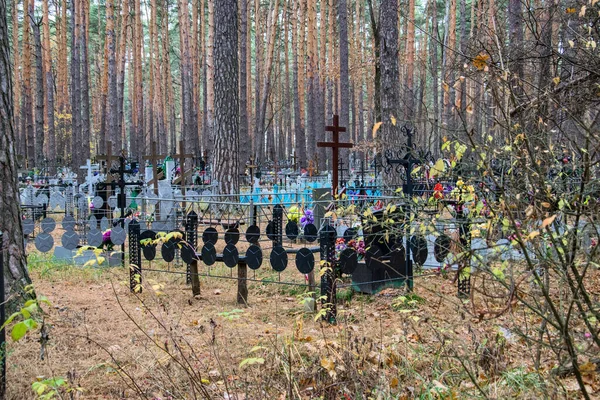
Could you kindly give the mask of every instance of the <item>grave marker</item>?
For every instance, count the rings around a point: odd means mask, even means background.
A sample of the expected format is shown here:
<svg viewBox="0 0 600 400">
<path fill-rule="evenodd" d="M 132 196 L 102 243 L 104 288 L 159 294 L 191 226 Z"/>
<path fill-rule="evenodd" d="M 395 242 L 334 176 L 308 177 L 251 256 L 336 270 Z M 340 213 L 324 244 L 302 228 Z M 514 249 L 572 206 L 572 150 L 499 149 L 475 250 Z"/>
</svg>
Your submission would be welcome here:
<svg viewBox="0 0 600 400">
<path fill-rule="evenodd" d="M 339 148 L 352 148 L 354 144 L 350 143 L 343 143 L 339 141 L 339 133 L 346 132 L 346 128 L 339 126 L 339 116 L 334 114 L 333 119 L 333 126 L 326 126 L 326 131 L 333 133 L 333 138 L 332 142 L 318 142 L 316 147 L 328 147 L 332 149 L 332 170 L 333 174 L 332 179 L 332 190 L 335 196 L 337 192 L 338 184 L 338 171 L 337 167 L 339 163 Z"/>
</svg>

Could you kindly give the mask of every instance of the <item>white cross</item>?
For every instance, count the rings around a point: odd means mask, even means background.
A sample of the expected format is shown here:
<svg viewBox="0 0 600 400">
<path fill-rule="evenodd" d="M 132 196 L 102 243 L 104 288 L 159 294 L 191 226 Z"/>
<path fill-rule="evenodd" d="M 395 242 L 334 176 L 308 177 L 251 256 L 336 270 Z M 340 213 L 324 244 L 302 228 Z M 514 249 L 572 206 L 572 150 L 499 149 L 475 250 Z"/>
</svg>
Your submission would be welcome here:
<svg viewBox="0 0 600 400">
<path fill-rule="evenodd" d="M 80 169 L 86 169 L 87 171 L 88 194 L 88 196 L 92 196 L 93 186 L 92 180 L 93 176 L 93 170 L 99 170 L 99 164 L 91 164 L 91 160 L 89 159 L 88 159 L 85 166 L 81 166 Z"/>
</svg>

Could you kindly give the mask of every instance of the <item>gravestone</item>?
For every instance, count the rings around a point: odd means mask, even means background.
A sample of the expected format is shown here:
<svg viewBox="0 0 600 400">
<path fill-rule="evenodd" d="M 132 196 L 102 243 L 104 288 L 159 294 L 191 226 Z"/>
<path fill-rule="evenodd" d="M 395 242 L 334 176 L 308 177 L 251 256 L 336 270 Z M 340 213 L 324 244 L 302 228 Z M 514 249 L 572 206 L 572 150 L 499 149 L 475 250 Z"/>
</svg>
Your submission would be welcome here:
<svg viewBox="0 0 600 400">
<path fill-rule="evenodd" d="M 326 208 L 332 200 L 331 189 L 329 188 L 321 188 L 319 189 L 313 189 L 312 194 L 313 202 L 314 206 L 313 209 L 314 223 L 318 230 L 320 230 L 322 221 L 326 213 Z"/>
</svg>

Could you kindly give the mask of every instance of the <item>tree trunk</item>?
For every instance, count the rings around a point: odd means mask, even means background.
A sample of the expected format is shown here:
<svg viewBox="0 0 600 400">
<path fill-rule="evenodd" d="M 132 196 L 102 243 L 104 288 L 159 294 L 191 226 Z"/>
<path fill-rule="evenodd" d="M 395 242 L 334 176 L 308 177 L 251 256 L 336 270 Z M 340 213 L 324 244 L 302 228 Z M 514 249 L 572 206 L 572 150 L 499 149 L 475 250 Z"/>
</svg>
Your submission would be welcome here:
<svg viewBox="0 0 600 400">
<path fill-rule="evenodd" d="M 30 25 L 28 21 L 24 21 L 23 26 L 23 78 L 23 99 L 21 121 L 22 125 L 21 130 L 22 135 L 21 140 L 26 143 L 26 158 L 28 162 L 28 167 L 35 166 L 35 139 L 33 125 L 32 103 L 31 70 L 31 54 L 32 56 L 31 44 Z M 24 13 L 27 14 L 30 8 L 29 4 L 31 0 L 24 0 Z"/>
<path fill-rule="evenodd" d="M 134 0 L 134 42 L 132 47 L 134 51 L 134 92 L 135 94 L 133 107 L 135 108 L 136 115 L 134 128 L 134 132 L 130 132 L 130 143 L 133 144 L 131 139 L 134 138 L 137 147 L 131 147 L 131 152 L 133 156 L 138 156 L 145 153 L 147 139 L 145 137 L 143 124 L 144 118 L 143 89 L 143 72 L 142 68 L 143 48 L 143 29 L 141 19 L 141 11 L 140 0 Z"/>
<path fill-rule="evenodd" d="M 117 130 L 119 134 L 121 138 L 124 128 L 124 123 L 125 117 L 124 113 L 125 75 L 126 73 L 125 68 L 127 57 L 127 47 L 126 45 L 130 28 L 129 23 L 129 9 L 128 5 L 124 3 L 121 10 L 121 22 L 119 38 L 118 54 L 117 59 L 118 59 L 117 72 L 117 100 L 118 104 L 117 107 L 118 111 Z"/>
<path fill-rule="evenodd" d="M 382 125 L 380 131 L 382 143 L 393 146 L 398 145 L 399 140 L 396 127 L 392 122 L 391 117 L 399 115 L 399 106 L 400 102 L 399 87 L 398 44 L 398 0 L 382 0 L 379 17 L 379 30 L 381 81 L 381 99 Z M 397 182 L 397 177 L 393 173 L 384 175 L 389 178 L 388 183 L 393 183 Z"/>
<path fill-rule="evenodd" d="M 72 116 L 71 123 L 72 139 L 71 156 L 72 154 L 71 165 L 74 172 L 79 170 L 81 149 L 83 145 L 81 132 L 82 128 L 81 115 L 81 98 L 80 65 L 80 23 L 78 14 L 81 1 L 77 0 L 72 0 L 71 3 L 71 91 L 71 104 Z"/>
<path fill-rule="evenodd" d="M 371 24 L 372 35 L 374 42 L 375 69 L 374 84 L 374 114 L 373 118 L 374 122 L 378 122 L 382 121 L 381 98 L 381 69 L 380 56 L 381 52 L 379 28 L 375 14 L 374 8 L 371 0 L 366 0 L 368 1 Z"/>
<path fill-rule="evenodd" d="M 81 131 L 82 145 L 79 149 L 80 153 L 78 159 L 83 164 L 79 164 L 75 167 L 79 170 L 79 166 L 83 165 L 84 161 L 90 157 L 90 144 L 92 140 L 92 134 L 90 118 L 90 100 L 89 93 L 90 89 L 89 80 L 88 42 L 88 13 L 87 0 L 81 0 L 82 6 L 80 9 L 81 21 L 80 41 L 81 57 L 81 120 L 82 126 Z"/>
<path fill-rule="evenodd" d="M 338 0 L 338 10 L 339 36 L 339 42 L 340 94 L 339 100 L 340 120 L 340 125 L 349 128 L 349 117 L 350 95 L 349 91 L 350 86 L 349 77 L 349 55 L 348 32 L 348 8 L 346 0 Z M 340 159 L 347 163 L 348 157 L 348 150 L 344 149 L 340 149 Z M 333 166 L 334 169 L 339 166 Z"/>
<path fill-rule="evenodd" d="M 238 35 L 237 12 L 237 0 L 218 0 L 214 4 L 215 41 L 214 45 L 215 79 L 215 152 L 213 167 L 213 174 L 218 183 L 219 192 L 223 194 L 230 194 L 239 193 L 238 168 L 239 129 L 238 66 Z"/>
<path fill-rule="evenodd" d="M 117 81 L 116 48 L 115 28 L 114 17 L 114 0 L 106 0 L 106 37 L 108 53 L 108 77 L 107 112 L 106 114 L 107 122 L 107 133 L 106 137 L 112 141 L 113 148 L 112 151 L 115 155 L 121 148 L 121 133 L 118 129 L 118 104 Z"/>
<path fill-rule="evenodd" d="M 214 57 L 215 35 L 214 7 L 217 0 L 208 0 L 208 34 L 206 54 L 206 82 L 206 125 L 204 137 L 204 148 L 210 150 L 214 149 L 214 136 L 215 88 L 214 78 L 215 70 Z"/>
<path fill-rule="evenodd" d="M 44 76 L 43 69 L 42 48 L 40 26 L 40 21 L 35 21 L 32 8 L 27 19 L 28 19 L 32 29 L 34 38 L 36 65 L 36 93 L 35 116 L 35 165 L 40 169 L 44 164 L 44 138 L 45 134 L 44 129 L 44 86 L 43 82 Z"/>
<path fill-rule="evenodd" d="M 48 0 L 43 0 L 43 11 L 44 19 L 43 23 L 44 45 L 44 67 L 46 95 L 46 114 L 47 136 L 48 142 L 46 154 L 50 157 L 53 157 L 57 154 L 55 128 L 54 109 L 54 78 L 52 72 L 52 59 L 50 43 L 50 31 L 48 15 L 49 11 Z M 52 169 L 49 173 L 55 173 Z"/>
<path fill-rule="evenodd" d="M 17 178 L 17 166 L 14 127 L 13 105 L 10 57 L 9 51 L 7 13 L 6 0 L 0 0 L 0 117 L 0 170 L 0 230 L 3 234 L 3 240 L 0 244 L 0 251 L 7 251 L 6 268 L 3 268 L 6 298 L 10 299 L 7 304 L 7 310 L 11 312 L 16 311 L 23 301 L 24 287 L 31 282 L 26 266 L 18 187 Z"/>
<path fill-rule="evenodd" d="M 407 28 L 406 53 L 406 83 L 404 119 L 411 122 L 415 116 L 415 102 L 414 79 L 415 49 L 415 0 L 409 0 L 409 12 L 406 26 Z"/>
<path fill-rule="evenodd" d="M 21 138 L 23 133 L 19 132 L 21 109 L 21 99 L 20 92 L 22 79 L 22 75 L 19 72 L 21 67 L 20 62 L 21 50 L 19 44 L 19 29 L 18 6 L 18 0 L 12 0 L 12 34 L 13 70 L 13 80 L 12 80 L 14 92 L 13 110 L 14 120 L 14 133 L 16 138 Z M 20 139 L 18 146 L 16 149 L 17 154 L 22 155 L 26 155 L 25 141 Z"/>
<path fill-rule="evenodd" d="M 239 133 L 240 149 L 240 154 L 239 173 L 243 173 L 245 168 L 245 162 L 249 160 L 251 153 L 252 146 L 248 128 L 248 114 L 247 83 L 248 79 L 247 70 L 247 47 L 248 25 L 248 5 L 247 0 L 240 0 L 240 28 L 239 51 L 239 60 L 240 84 L 239 88 L 240 116 L 240 129 Z"/>
<path fill-rule="evenodd" d="M 300 13 L 301 0 L 297 0 L 294 4 L 294 14 L 292 17 L 292 38 L 293 60 L 293 64 L 292 68 L 293 72 L 293 98 L 295 145 L 299 166 L 306 168 L 307 164 L 306 143 L 304 129 L 302 122 L 302 118 L 300 96 L 299 60 L 300 56 L 298 51 L 301 46 L 300 41 L 303 38 L 298 27 L 298 21 Z M 303 26 L 301 22 L 299 26 Z"/>
</svg>

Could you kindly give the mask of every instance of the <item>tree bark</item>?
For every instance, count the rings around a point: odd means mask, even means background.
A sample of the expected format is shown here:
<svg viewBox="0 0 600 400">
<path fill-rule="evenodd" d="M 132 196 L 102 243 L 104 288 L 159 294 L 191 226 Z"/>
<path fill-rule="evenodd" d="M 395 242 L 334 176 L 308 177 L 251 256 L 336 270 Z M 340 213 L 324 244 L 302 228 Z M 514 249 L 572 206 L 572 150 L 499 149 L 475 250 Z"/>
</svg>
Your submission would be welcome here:
<svg viewBox="0 0 600 400">
<path fill-rule="evenodd" d="M 117 81 L 116 48 L 115 28 L 114 17 L 114 0 L 106 0 L 106 36 L 108 55 L 108 74 L 107 115 L 106 113 L 107 125 L 107 133 L 106 137 L 112 141 L 113 148 L 112 151 L 115 155 L 121 148 L 121 132 L 118 131 L 118 104 Z"/>
<path fill-rule="evenodd" d="M 382 125 L 380 129 L 381 139 L 382 143 L 393 146 L 399 144 L 396 126 L 392 122 L 391 118 L 399 115 L 399 106 L 400 102 L 399 85 L 398 44 L 398 0 L 382 0 L 381 5 L 379 19 L 380 64 L 381 72 L 381 99 Z M 385 174 L 386 178 L 390 178 L 387 183 L 396 183 L 397 177 L 393 174 Z"/>
<path fill-rule="evenodd" d="M 80 165 L 80 157 L 82 144 L 81 98 L 80 65 L 80 23 L 78 15 L 81 4 L 81 0 L 72 0 L 71 3 L 71 95 L 71 126 L 72 136 L 71 157 L 71 166 L 74 171 L 78 171 Z"/>
<path fill-rule="evenodd" d="M 348 31 L 348 8 L 346 0 L 338 0 L 338 14 L 339 36 L 339 42 L 340 94 L 339 100 L 340 120 L 340 125 L 349 128 L 350 85 L 349 78 L 349 54 Z M 347 163 L 348 157 L 348 150 L 344 149 L 340 149 L 340 159 Z M 332 168 L 338 168 L 338 166 L 332 166 Z"/>
<path fill-rule="evenodd" d="M 19 73 L 21 66 L 20 58 L 21 52 L 19 44 L 19 29 L 18 6 L 18 0 L 12 0 L 12 33 L 13 71 L 14 99 L 13 103 L 14 111 L 14 123 L 15 137 L 20 138 L 23 132 L 19 132 L 21 109 L 21 99 L 20 92 L 22 79 L 22 75 Z M 16 149 L 18 155 L 26 155 L 25 141 L 21 140 Z"/>
<path fill-rule="evenodd" d="M 32 103 L 31 70 L 31 43 L 30 24 L 26 21 L 23 22 L 23 77 L 22 81 L 23 87 L 22 91 L 23 95 L 21 122 L 21 139 L 26 145 L 26 159 L 28 163 L 28 167 L 34 166 L 35 162 L 35 140 L 33 124 Z M 28 13 L 30 8 L 30 0 L 24 0 L 24 14 Z"/>
<path fill-rule="evenodd" d="M 230 194 L 239 193 L 238 168 L 239 129 L 238 66 L 238 45 L 237 0 L 220 0 L 215 2 L 214 8 L 215 38 L 214 56 L 215 68 L 215 154 L 213 166 L 213 174 L 218 183 L 218 189 L 221 194 Z"/>
<path fill-rule="evenodd" d="M 5 293 L 7 300 L 7 311 L 14 312 L 24 300 L 24 287 L 31 283 L 26 264 L 20 209 L 19 195 L 17 179 L 17 165 L 14 128 L 13 99 L 8 34 L 7 11 L 6 0 L 0 0 L 0 156 L 0 229 L 3 233 L 3 239 L 0 245 L 0 251 L 6 251 L 7 259 L 3 270 L 5 285 Z"/>
<path fill-rule="evenodd" d="M 206 83 L 206 120 L 204 138 L 204 148 L 210 150 L 214 149 L 214 135 L 215 90 L 214 76 L 215 72 L 214 56 L 215 36 L 215 32 L 214 9 L 216 0 L 208 0 L 208 35 L 206 53 Z"/>
<path fill-rule="evenodd" d="M 88 13 L 87 0 L 81 0 L 82 6 L 80 7 L 81 23 L 80 39 L 81 61 L 81 74 L 80 78 L 81 88 L 81 131 L 82 145 L 79 149 L 78 161 L 82 163 L 75 166 L 79 171 L 79 166 L 83 165 L 84 161 L 90 157 L 90 144 L 92 140 L 92 135 L 90 115 L 90 98 L 89 94 L 90 90 L 89 79 L 88 41 Z"/>
<path fill-rule="evenodd" d="M 43 68 L 42 47 L 40 27 L 41 21 L 36 21 L 33 14 L 33 9 L 31 9 L 27 19 L 29 20 L 33 33 L 35 50 L 36 66 L 36 82 L 35 125 L 35 165 L 40 169 L 44 164 L 44 138 L 45 134 L 44 129 L 44 86 L 43 81 L 44 77 Z"/>
<path fill-rule="evenodd" d="M 52 156 L 57 155 L 54 112 L 54 79 L 52 71 L 52 59 L 50 43 L 50 31 L 48 15 L 49 13 L 49 9 L 48 0 L 43 0 L 43 12 L 44 60 L 44 67 L 46 95 L 46 114 L 47 136 L 48 142 L 46 155 Z M 52 169 L 49 173 L 55 173 Z"/>
<path fill-rule="evenodd" d="M 249 160 L 251 153 L 252 146 L 248 128 L 248 107 L 247 88 L 248 84 L 247 65 L 247 47 L 248 25 L 248 4 L 247 0 L 240 0 L 240 28 L 239 51 L 239 67 L 240 79 L 239 92 L 240 114 L 240 129 L 239 133 L 240 137 L 240 154 L 239 173 L 243 173 L 245 168 L 245 162 Z"/>
</svg>

